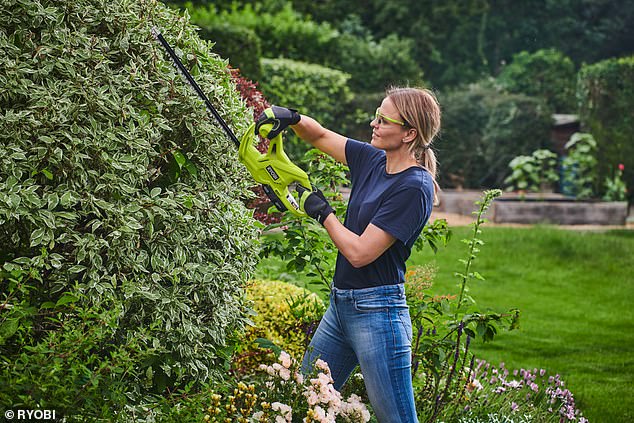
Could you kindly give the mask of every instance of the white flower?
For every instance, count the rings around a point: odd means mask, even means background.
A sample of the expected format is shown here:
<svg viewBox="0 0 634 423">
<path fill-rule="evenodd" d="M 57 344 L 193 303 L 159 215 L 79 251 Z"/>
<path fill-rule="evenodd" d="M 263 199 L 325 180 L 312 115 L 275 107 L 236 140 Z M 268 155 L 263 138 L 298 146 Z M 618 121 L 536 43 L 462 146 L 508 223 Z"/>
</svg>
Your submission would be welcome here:
<svg viewBox="0 0 634 423">
<path fill-rule="evenodd" d="M 330 375 L 330 370 L 328 364 L 324 361 L 320 359 L 319 358 L 316 362 L 315 366 L 319 369 L 323 371 L 327 374 Z"/>
<path fill-rule="evenodd" d="M 285 368 L 283 368 L 279 370 L 279 374 L 281 378 L 285 381 L 287 381 L 291 378 L 291 374 L 289 369 Z"/>
<path fill-rule="evenodd" d="M 284 351 L 282 351 L 279 356 L 279 360 L 283 367 L 287 368 L 286 369 L 290 368 L 292 364 L 292 360 L 289 354 Z"/>
<path fill-rule="evenodd" d="M 292 421 L 292 411 L 291 407 L 285 404 L 279 402 L 275 402 L 271 404 L 272 411 L 278 411 L 285 419 L 285 420 L 278 416 L 276 418 L 276 423 L 283 423 Z"/>
<path fill-rule="evenodd" d="M 299 372 L 295 372 L 294 376 L 297 383 L 297 384 L 302 385 L 304 381 L 304 379 L 303 375 Z"/>
</svg>

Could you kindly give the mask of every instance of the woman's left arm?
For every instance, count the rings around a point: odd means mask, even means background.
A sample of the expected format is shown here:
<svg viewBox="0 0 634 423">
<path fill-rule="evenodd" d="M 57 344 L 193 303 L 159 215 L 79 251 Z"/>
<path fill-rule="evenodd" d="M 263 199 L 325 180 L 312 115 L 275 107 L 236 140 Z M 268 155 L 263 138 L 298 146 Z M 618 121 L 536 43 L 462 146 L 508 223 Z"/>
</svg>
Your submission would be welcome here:
<svg viewBox="0 0 634 423">
<path fill-rule="evenodd" d="M 358 235 L 348 229 L 332 213 L 324 220 L 323 225 L 337 248 L 350 263 L 353 267 L 358 268 L 365 266 L 371 263 L 384 253 L 397 239 L 391 235 L 373 224 L 369 224 L 362 234 Z"/>
</svg>

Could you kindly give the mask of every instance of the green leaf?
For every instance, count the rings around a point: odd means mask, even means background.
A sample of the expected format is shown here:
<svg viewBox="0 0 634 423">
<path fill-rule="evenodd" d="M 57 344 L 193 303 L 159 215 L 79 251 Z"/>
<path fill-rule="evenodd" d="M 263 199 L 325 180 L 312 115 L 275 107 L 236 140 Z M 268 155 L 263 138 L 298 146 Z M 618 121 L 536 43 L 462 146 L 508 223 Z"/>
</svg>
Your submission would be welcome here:
<svg viewBox="0 0 634 423">
<path fill-rule="evenodd" d="M 263 338 L 257 338 L 255 341 L 258 345 L 260 348 L 272 350 L 277 357 L 282 351 L 282 348 L 281 348 L 271 341 L 271 340 Z"/>
<path fill-rule="evenodd" d="M 20 319 L 18 318 L 9 318 L 0 324 L 0 345 L 4 345 L 9 338 L 10 338 L 18 331 Z"/>
<path fill-rule="evenodd" d="M 179 151 L 177 150 L 172 153 L 172 154 L 175 160 L 179 167 L 180 168 L 182 168 L 185 164 L 187 162 L 187 158 Z"/>
<path fill-rule="evenodd" d="M 57 307 L 72 303 L 78 301 L 79 298 L 73 294 L 67 292 L 63 294 L 61 298 L 57 301 L 55 306 Z"/>
<path fill-rule="evenodd" d="M 42 169 L 41 172 L 48 180 L 53 180 L 53 174 L 47 169 Z"/>
</svg>

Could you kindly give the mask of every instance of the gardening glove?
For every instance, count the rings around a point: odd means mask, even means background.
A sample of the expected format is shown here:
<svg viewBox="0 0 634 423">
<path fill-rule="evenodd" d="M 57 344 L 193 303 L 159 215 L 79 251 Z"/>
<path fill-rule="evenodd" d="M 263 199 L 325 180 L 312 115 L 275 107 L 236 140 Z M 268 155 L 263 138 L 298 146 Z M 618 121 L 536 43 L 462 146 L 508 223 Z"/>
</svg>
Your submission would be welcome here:
<svg viewBox="0 0 634 423">
<path fill-rule="evenodd" d="M 301 117 L 297 110 L 285 108 L 283 107 L 273 106 L 266 109 L 258 118 L 255 128 L 255 132 L 265 138 L 273 139 L 282 132 L 290 125 L 294 125 L 300 121 Z"/>
<path fill-rule="evenodd" d="M 330 214 L 335 212 L 319 189 L 312 191 L 308 190 L 299 184 L 296 189 L 299 194 L 300 210 L 304 211 L 309 216 L 317 220 L 321 224 L 323 225 L 325 220 Z"/>
</svg>

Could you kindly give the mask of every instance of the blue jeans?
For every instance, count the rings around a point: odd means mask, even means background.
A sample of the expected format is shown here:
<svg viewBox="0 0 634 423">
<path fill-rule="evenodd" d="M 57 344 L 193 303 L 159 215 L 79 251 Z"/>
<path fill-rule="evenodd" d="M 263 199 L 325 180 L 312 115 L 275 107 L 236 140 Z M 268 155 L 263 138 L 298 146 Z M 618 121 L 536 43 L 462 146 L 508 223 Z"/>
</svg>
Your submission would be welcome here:
<svg viewBox="0 0 634 423">
<path fill-rule="evenodd" d="M 303 359 L 302 368 L 305 373 L 309 373 L 315 361 L 320 358 L 329 364 L 336 389 L 340 390 L 358 363 L 363 375 L 366 388 L 373 410 L 380 423 L 417 423 L 411 375 L 411 353 L 412 329 L 403 284 L 382 286 L 364 289 L 343 290 L 333 287 L 330 296 L 330 305 L 324 315 Z"/>
</svg>

